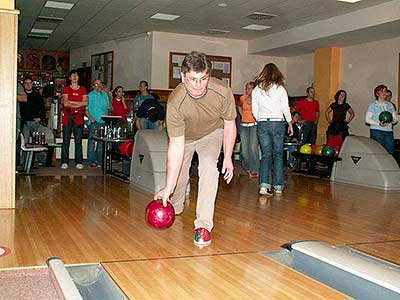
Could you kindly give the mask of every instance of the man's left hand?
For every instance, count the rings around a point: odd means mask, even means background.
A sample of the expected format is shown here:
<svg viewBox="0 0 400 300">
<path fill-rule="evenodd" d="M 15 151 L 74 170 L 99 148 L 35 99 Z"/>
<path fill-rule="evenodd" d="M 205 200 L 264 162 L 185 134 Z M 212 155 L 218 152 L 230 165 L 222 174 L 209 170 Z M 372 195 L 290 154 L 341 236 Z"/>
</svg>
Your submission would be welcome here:
<svg viewBox="0 0 400 300">
<path fill-rule="evenodd" d="M 229 184 L 233 177 L 234 172 L 233 174 L 234 169 L 233 164 L 231 158 L 227 158 L 223 160 L 222 172 L 224 175 L 224 180 Z"/>
</svg>

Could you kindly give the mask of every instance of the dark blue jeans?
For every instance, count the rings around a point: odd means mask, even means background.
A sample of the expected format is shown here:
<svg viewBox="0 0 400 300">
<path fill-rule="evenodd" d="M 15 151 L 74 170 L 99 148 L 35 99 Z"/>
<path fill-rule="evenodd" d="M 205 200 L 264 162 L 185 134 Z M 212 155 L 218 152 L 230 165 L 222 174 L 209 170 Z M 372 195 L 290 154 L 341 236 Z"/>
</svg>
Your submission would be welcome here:
<svg viewBox="0 0 400 300">
<path fill-rule="evenodd" d="M 257 126 L 257 133 L 261 147 L 262 155 L 260 173 L 260 187 L 270 188 L 272 185 L 272 161 L 274 165 L 273 172 L 274 170 L 274 188 L 277 190 L 282 190 L 284 185 L 284 176 L 283 153 L 285 130 L 285 123 L 282 121 L 260 121 Z"/>
<path fill-rule="evenodd" d="M 68 165 L 69 159 L 69 149 L 71 136 L 73 131 L 74 136 L 75 148 L 75 164 L 82 164 L 83 157 L 82 152 L 82 143 L 83 125 L 76 125 L 74 121 L 74 117 L 70 116 L 68 121 L 68 125 L 63 127 L 63 140 L 61 158 L 61 163 L 67 163 Z"/>
<path fill-rule="evenodd" d="M 88 165 L 95 164 L 99 165 L 103 165 L 103 142 L 101 141 L 96 141 L 94 138 L 96 131 L 99 132 L 101 127 L 105 125 L 100 123 L 94 122 L 89 125 L 89 132 L 87 150 L 87 161 Z"/>
<path fill-rule="evenodd" d="M 394 138 L 393 131 L 387 131 L 374 129 L 370 129 L 370 138 L 375 140 L 379 143 L 387 150 L 389 154 L 393 155 L 395 149 L 394 144 Z"/>
<path fill-rule="evenodd" d="M 305 122 L 303 128 L 303 143 L 308 143 L 312 145 L 316 143 L 317 131 L 317 124 L 316 124 L 313 122 Z"/>
</svg>

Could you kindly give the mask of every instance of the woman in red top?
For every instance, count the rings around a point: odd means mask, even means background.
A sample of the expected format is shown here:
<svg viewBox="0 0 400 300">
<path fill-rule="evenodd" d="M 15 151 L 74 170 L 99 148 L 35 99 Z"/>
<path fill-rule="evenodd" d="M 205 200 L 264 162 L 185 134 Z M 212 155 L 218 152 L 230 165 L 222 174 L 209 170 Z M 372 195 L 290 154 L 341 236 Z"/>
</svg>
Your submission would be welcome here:
<svg viewBox="0 0 400 300">
<path fill-rule="evenodd" d="M 77 70 L 71 70 L 68 75 L 69 75 L 70 85 L 64 87 L 63 92 L 62 110 L 63 114 L 62 118 L 63 128 L 63 141 L 61 157 L 61 169 L 68 169 L 69 155 L 69 150 L 71 135 L 73 131 L 75 144 L 75 161 L 77 169 L 83 169 L 82 159 L 83 161 L 82 148 L 82 139 L 85 109 L 88 104 L 88 98 L 86 88 L 78 85 L 79 78 Z"/>
<path fill-rule="evenodd" d="M 112 95 L 113 95 L 112 104 L 113 109 L 112 114 L 114 116 L 121 116 L 121 121 L 126 122 L 127 120 L 127 115 L 130 111 L 130 107 L 126 104 L 124 96 L 123 88 L 122 86 L 118 86 L 113 90 Z"/>
</svg>

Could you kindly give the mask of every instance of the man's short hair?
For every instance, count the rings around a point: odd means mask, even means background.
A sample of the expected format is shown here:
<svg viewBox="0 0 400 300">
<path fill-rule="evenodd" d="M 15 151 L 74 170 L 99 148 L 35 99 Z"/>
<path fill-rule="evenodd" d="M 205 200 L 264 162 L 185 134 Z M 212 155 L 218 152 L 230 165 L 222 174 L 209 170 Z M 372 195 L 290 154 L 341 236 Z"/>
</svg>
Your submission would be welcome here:
<svg viewBox="0 0 400 300">
<path fill-rule="evenodd" d="M 293 111 L 291 114 L 291 116 L 295 116 L 296 115 L 301 116 L 301 113 L 298 111 Z"/>
<path fill-rule="evenodd" d="M 73 69 L 69 71 L 68 74 L 68 78 L 73 74 L 78 74 L 78 70 L 77 69 Z"/>
<path fill-rule="evenodd" d="M 27 77 L 24 77 L 23 82 L 24 84 L 26 80 L 31 80 L 33 82 L 32 78 L 30 76 L 25 76 Z"/>
<path fill-rule="evenodd" d="M 140 84 L 144 83 L 144 84 L 147 90 L 148 88 L 148 82 L 144 80 L 140 81 L 139 85 Z"/>
<path fill-rule="evenodd" d="M 208 74 L 212 73 L 211 72 L 212 64 L 211 66 L 211 61 L 207 58 L 206 54 L 200 52 L 194 51 L 193 50 L 190 54 L 186 55 L 182 63 L 182 65 L 181 70 L 183 74 L 185 74 L 191 71 L 198 72 L 204 72 L 204 71 Z"/>
</svg>

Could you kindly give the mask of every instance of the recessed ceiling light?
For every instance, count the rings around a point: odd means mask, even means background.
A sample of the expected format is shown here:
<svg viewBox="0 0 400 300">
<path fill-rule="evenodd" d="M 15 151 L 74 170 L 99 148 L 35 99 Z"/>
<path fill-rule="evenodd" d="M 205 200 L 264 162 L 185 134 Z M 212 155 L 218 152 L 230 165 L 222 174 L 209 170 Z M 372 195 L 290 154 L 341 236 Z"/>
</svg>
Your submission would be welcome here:
<svg viewBox="0 0 400 300">
<path fill-rule="evenodd" d="M 360 1 L 362 0 L 336 0 L 340 2 L 355 3 Z"/>
<path fill-rule="evenodd" d="M 48 29 L 42 29 L 32 28 L 31 31 L 31 33 L 42 34 L 46 34 L 50 35 L 53 31 L 54 30 Z"/>
<path fill-rule="evenodd" d="M 156 13 L 156 14 L 150 17 L 150 18 L 154 19 L 165 20 L 171 21 L 176 19 L 180 17 L 179 15 L 166 14 L 160 13 Z"/>
<path fill-rule="evenodd" d="M 45 7 L 50 8 L 60 9 L 71 10 L 74 5 L 74 3 L 59 2 L 53 1 L 47 1 L 45 5 Z"/>
<path fill-rule="evenodd" d="M 209 29 L 206 31 L 210 34 L 220 34 L 227 33 L 231 32 L 229 30 L 215 29 Z"/>
<path fill-rule="evenodd" d="M 243 29 L 252 30 L 261 31 L 272 27 L 270 26 L 259 25 L 255 24 L 250 24 L 252 25 L 248 25 L 244 27 L 241 28 Z"/>
<path fill-rule="evenodd" d="M 45 16 L 39 15 L 37 19 L 39 21 L 46 22 L 46 21 L 50 22 L 53 21 L 60 22 L 64 20 L 64 18 L 59 17 Z"/>
<path fill-rule="evenodd" d="M 226 3 L 218 3 L 217 6 L 220 7 L 226 7 L 229 5 Z"/>
</svg>

